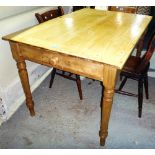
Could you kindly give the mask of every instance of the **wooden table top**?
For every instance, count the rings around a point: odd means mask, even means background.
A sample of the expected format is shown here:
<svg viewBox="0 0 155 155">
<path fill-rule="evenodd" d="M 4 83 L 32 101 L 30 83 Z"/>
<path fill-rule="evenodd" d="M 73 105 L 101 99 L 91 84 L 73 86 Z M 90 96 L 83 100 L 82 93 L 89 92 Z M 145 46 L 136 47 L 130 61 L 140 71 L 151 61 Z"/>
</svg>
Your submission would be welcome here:
<svg viewBox="0 0 155 155">
<path fill-rule="evenodd" d="M 91 9 L 86 8 L 51 20 L 33 27 L 25 31 L 5 36 L 3 39 L 11 41 L 10 40 L 35 46 L 63 53 L 74 56 L 91 60 L 111 65 L 121 69 L 131 53 L 137 42 L 148 25 L 152 17 L 148 16 L 133 14 L 123 13 L 119 12 L 107 11 Z"/>
</svg>

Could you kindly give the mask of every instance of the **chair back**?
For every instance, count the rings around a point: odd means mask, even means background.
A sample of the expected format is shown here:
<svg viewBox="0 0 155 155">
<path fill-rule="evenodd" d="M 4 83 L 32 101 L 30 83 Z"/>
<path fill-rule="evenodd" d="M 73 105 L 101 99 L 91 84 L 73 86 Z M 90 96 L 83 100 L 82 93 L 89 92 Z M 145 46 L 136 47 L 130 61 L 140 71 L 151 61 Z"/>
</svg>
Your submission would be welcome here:
<svg viewBox="0 0 155 155">
<path fill-rule="evenodd" d="M 47 11 L 41 14 L 37 13 L 35 13 L 35 17 L 36 17 L 39 23 L 42 23 L 51 19 L 64 15 L 64 12 L 62 7 L 60 6 L 58 6 L 58 9 Z"/>
<path fill-rule="evenodd" d="M 146 52 L 143 56 L 141 61 L 140 62 L 140 63 L 136 70 L 140 73 L 141 73 L 147 68 L 148 70 L 149 66 L 150 60 L 152 56 L 155 49 L 155 34 L 154 32 L 148 43 L 148 46 Z"/>
<path fill-rule="evenodd" d="M 81 9 L 86 8 L 86 6 L 73 6 L 73 12 Z"/>
<path fill-rule="evenodd" d="M 127 13 L 131 13 L 135 14 L 137 11 L 137 7 L 131 7 L 127 6 L 129 7 L 125 6 L 109 6 L 108 9 L 110 11 L 114 11 Z"/>
</svg>

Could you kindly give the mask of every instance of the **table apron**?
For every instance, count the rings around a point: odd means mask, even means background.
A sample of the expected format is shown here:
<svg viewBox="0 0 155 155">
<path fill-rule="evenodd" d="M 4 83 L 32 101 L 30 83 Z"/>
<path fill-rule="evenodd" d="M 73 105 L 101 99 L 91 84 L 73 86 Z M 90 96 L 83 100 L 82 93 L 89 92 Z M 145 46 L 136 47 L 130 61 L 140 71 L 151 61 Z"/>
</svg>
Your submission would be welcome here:
<svg viewBox="0 0 155 155">
<path fill-rule="evenodd" d="M 52 67 L 69 72 L 84 76 L 90 78 L 97 79 L 95 80 L 103 81 L 103 74 L 104 64 L 81 58 L 68 55 L 61 53 L 56 52 L 49 50 L 44 49 L 37 47 L 32 46 L 23 44 L 19 44 L 20 49 L 20 53 L 22 57 L 26 60 L 28 60 L 34 62 L 51 67 Z"/>
</svg>

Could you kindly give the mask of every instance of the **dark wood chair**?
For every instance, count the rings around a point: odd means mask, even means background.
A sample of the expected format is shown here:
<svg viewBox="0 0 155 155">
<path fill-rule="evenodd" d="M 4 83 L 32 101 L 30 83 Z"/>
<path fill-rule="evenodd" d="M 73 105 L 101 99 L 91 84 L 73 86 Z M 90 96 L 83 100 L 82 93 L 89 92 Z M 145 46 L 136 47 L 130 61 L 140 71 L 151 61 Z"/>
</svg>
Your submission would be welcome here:
<svg viewBox="0 0 155 155">
<path fill-rule="evenodd" d="M 70 73 L 63 71 L 58 70 L 55 68 L 54 67 L 51 73 L 51 76 L 49 88 L 53 87 L 52 86 L 55 75 L 56 74 L 68 79 L 72 80 L 76 82 L 79 94 L 80 100 L 84 99 L 83 98 L 81 86 L 81 83 L 80 76 L 75 74 Z M 35 13 L 35 17 L 36 17 L 39 23 L 43 23 L 44 22 L 60 16 L 64 15 L 64 12 L 62 7 L 60 6 L 59 5 L 58 9 L 48 11 L 41 14 L 37 13 Z"/>
<path fill-rule="evenodd" d="M 116 91 L 116 93 L 119 93 L 125 95 L 134 96 L 138 97 L 138 117 L 141 117 L 142 113 L 143 95 L 143 84 L 144 86 L 146 95 L 146 99 L 150 98 L 149 97 L 148 84 L 148 72 L 150 64 L 150 60 L 153 54 L 155 47 L 155 34 L 154 32 L 150 40 L 149 41 L 148 45 L 147 50 L 145 53 L 142 57 L 130 56 L 123 69 L 120 74 L 121 79 L 124 78 L 121 83 L 119 87 Z M 138 95 L 128 92 L 122 90 L 128 78 L 131 79 L 138 81 Z"/>
<path fill-rule="evenodd" d="M 39 23 L 43 23 L 44 22 L 52 19 L 60 16 L 64 15 L 64 12 L 62 7 L 60 6 L 58 6 L 58 9 L 50 10 L 45 12 L 41 14 L 39 13 L 35 13 L 35 17 L 36 17 Z"/>
</svg>

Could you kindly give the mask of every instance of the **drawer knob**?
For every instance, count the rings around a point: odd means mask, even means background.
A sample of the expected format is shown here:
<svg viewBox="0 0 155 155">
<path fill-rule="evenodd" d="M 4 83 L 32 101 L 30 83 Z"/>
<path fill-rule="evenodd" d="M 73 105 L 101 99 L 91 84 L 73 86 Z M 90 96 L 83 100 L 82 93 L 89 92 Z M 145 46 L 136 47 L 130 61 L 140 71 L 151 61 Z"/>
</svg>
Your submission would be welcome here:
<svg viewBox="0 0 155 155">
<path fill-rule="evenodd" d="M 54 57 L 50 59 L 50 64 L 55 65 L 56 65 L 56 64 L 58 61 L 58 57 Z"/>
</svg>

